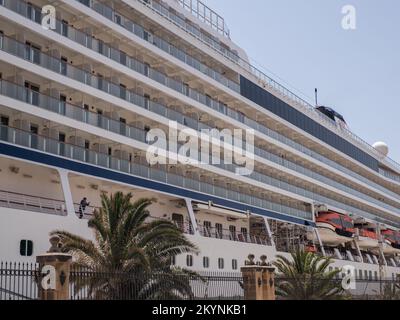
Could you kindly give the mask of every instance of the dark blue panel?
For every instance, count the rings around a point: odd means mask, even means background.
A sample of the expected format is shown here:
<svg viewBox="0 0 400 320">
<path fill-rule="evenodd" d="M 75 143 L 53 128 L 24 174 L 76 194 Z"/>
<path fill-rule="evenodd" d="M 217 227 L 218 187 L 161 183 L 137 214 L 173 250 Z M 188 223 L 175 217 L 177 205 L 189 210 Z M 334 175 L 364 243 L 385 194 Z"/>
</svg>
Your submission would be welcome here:
<svg viewBox="0 0 400 320">
<path fill-rule="evenodd" d="M 12 145 L 0 143 L 0 154 L 2 154 L 18 158 L 56 167 L 76 172 L 127 184 L 152 190 L 167 193 L 172 195 L 204 202 L 212 201 L 214 204 L 241 211 L 247 211 L 270 218 L 308 226 L 316 226 L 313 222 L 298 218 L 284 215 L 271 211 L 223 199 L 193 191 L 142 178 L 137 177 L 127 174 L 121 173 L 105 168 L 99 167 L 52 155 L 36 151 L 31 149 L 27 149 Z"/>
<path fill-rule="evenodd" d="M 241 95 L 245 97 L 289 122 L 301 129 L 333 147 L 354 159 L 374 170 L 378 172 L 378 161 L 373 157 L 368 154 L 320 124 L 297 110 L 254 83 L 242 76 L 241 77 L 240 81 L 241 91 Z"/>
</svg>

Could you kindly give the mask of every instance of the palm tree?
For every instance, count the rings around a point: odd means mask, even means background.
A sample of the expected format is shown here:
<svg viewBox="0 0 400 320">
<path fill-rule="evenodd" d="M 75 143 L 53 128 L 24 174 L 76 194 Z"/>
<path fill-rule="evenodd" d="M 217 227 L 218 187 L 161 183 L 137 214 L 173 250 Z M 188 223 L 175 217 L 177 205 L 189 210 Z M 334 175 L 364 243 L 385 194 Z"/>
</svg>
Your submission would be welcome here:
<svg viewBox="0 0 400 320">
<path fill-rule="evenodd" d="M 328 267 L 333 261 L 329 258 L 323 257 L 310 252 L 306 252 L 298 251 L 291 253 L 291 260 L 281 255 L 277 255 L 277 260 L 274 264 L 278 271 L 276 282 L 276 294 L 284 299 L 293 300 L 326 300 L 343 299 L 343 291 L 340 281 L 335 280 L 340 270 L 327 271 Z"/>
<path fill-rule="evenodd" d="M 65 231 L 58 230 L 51 232 L 51 236 L 58 236 L 62 245 L 62 251 L 72 254 L 74 258 L 73 268 L 83 270 L 87 276 L 76 277 L 75 284 L 77 291 L 83 288 L 88 289 L 89 298 L 104 299 L 158 299 L 165 298 L 169 299 L 188 298 L 192 296 L 189 279 L 197 275 L 187 270 L 171 266 L 172 257 L 184 253 L 197 253 L 197 248 L 187 239 L 179 228 L 169 221 L 163 220 L 149 222 L 145 221 L 150 215 L 147 209 L 155 200 L 145 198 L 132 202 L 132 195 L 118 192 L 109 197 L 105 194 L 101 195 L 102 207 L 94 212 L 93 218 L 89 220 L 88 225 L 94 232 L 95 242 L 91 241 Z"/>
</svg>

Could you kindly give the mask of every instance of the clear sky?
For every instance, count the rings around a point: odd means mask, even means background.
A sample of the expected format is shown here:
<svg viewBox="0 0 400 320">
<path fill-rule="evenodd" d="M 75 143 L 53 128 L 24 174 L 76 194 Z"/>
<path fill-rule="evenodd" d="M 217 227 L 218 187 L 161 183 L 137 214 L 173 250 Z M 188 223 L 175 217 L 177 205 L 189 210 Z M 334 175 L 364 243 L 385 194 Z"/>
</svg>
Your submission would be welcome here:
<svg viewBox="0 0 400 320">
<path fill-rule="evenodd" d="M 400 163 L 400 0 L 298 0 L 202 0 L 208 5 L 224 17 L 231 32 L 231 38 L 246 51 L 250 57 L 293 87 L 309 96 L 309 101 L 314 103 L 314 87 L 319 88 L 319 104 L 330 106 L 343 115 L 352 131 L 371 144 L 377 141 L 383 141 L 389 144 L 391 158 Z M 356 30 L 344 30 L 341 23 L 343 16 L 341 11 L 344 5 L 352 5 L 356 8 L 357 26 Z"/>
</svg>

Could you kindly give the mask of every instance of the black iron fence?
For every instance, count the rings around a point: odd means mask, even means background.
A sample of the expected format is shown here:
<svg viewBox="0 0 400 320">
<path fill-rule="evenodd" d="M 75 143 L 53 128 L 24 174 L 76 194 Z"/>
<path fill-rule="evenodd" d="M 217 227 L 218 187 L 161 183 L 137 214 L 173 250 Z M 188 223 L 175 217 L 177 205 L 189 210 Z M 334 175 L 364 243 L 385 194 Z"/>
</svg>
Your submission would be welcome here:
<svg viewBox="0 0 400 320">
<path fill-rule="evenodd" d="M 328 281 L 324 281 L 326 287 L 330 287 L 343 288 L 335 299 L 366 300 L 400 300 L 400 281 L 388 278 L 376 279 L 361 279 L 357 278 L 353 280 L 346 278 L 344 279 L 339 278 Z M 295 279 L 275 276 L 275 287 L 278 300 L 288 298 L 283 295 L 279 295 L 280 288 L 288 289 L 288 283 L 290 288 L 297 288 L 297 298 L 306 292 L 310 293 L 314 290 L 320 293 L 323 282 L 316 279 L 312 280 L 306 277 L 303 278 L 299 277 Z M 293 294 L 293 290 L 285 290 L 289 291 Z M 287 299 L 293 299 L 293 296 L 292 296 Z"/>
<path fill-rule="evenodd" d="M 38 299 L 38 286 L 37 282 L 38 276 L 38 265 L 34 263 L 20 263 L 0 262 L 0 300 L 27 300 Z"/>
<path fill-rule="evenodd" d="M 114 271 L 102 272 L 73 267 L 68 277 L 69 281 L 69 295 L 71 300 L 171 300 L 175 299 L 184 300 L 244 300 L 243 278 L 241 273 L 213 272 L 203 272 L 198 274 L 190 273 L 169 272 L 149 274 L 139 274 Z M 32 300 L 39 299 L 39 265 L 35 263 L 14 263 L 0 262 L 0 300 Z M 400 279 L 367 279 L 356 279 L 353 287 L 348 289 L 343 292 L 347 299 L 367 299 L 400 300 Z M 284 282 L 292 282 L 294 280 L 275 276 L 275 287 L 278 288 Z M 336 279 L 331 282 L 339 286 L 343 284 L 343 279 Z M 286 299 L 278 295 L 276 299 Z M 317 288 L 319 283 L 313 283 Z"/>
<path fill-rule="evenodd" d="M 155 274 L 137 274 L 118 272 L 94 272 L 76 268 L 71 271 L 70 278 L 70 294 L 72 300 L 172 300 L 176 299 L 183 300 L 200 300 L 204 299 L 211 300 L 244 300 L 243 279 L 241 273 L 229 273 L 213 272 L 194 274 L 171 273 Z"/>
</svg>

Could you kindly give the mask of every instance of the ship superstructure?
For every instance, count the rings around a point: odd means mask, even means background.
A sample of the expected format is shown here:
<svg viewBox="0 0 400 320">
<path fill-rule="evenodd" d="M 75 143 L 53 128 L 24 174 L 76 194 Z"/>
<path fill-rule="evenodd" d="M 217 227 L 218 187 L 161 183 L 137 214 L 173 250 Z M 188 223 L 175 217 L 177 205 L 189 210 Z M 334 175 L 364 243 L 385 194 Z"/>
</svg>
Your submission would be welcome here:
<svg viewBox="0 0 400 320">
<path fill-rule="evenodd" d="M 400 270 L 400 165 L 388 158 L 384 143 L 372 147 L 350 131 L 341 116 L 329 108 L 315 108 L 251 65 L 244 50 L 232 42 L 224 19 L 201 2 L 193 0 L 120 0 L 114 1 L 84 0 L 31 1 L 17 0 L 0 0 L 0 191 L 0 257 L 4 260 L 28 261 L 48 249 L 48 232 L 62 228 L 91 238 L 87 220 L 94 209 L 100 206 L 100 193 L 132 192 L 136 198 L 153 196 L 157 201 L 151 208 L 152 218 L 173 220 L 201 250 L 198 256 L 187 255 L 176 257 L 176 264 L 196 270 L 238 271 L 249 254 L 275 256 L 278 252 L 285 254 L 299 247 L 335 257 L 335 268 L 354 264 L 359 278 L 377 278 L 382 266 L 387 277 L 394 277 Z M 180 162 L 151 165 L 146 156 L 150 143 L 148 133 L 156 127 L 168 133 L 171 123 L 176 123 L 177 132 L 199 133 L 203 130 L 254 130 L 254 148 L 249 156 L 255 164 L 250 174 L 237 174 L 238 165 L 225 162 L 224 153 L 207 153 L 207 158 L 220 159 L 210 163 Z M 55 29 L 44 28 L 42 8 L 48 5 L 55 7 Z M 90 207 L 82 214 L 79 204 L 83 196 L 90 200 Z M 204 137 L 209 139 L 212 146 L 221 144 L 221 136 Z M 243 152 L 224 142 L 235 153 Z M 166 153 L 166 161 L 175 156 L 171 153 Z M 166 145 L 173 144 L 167 134 Z"/>
</svg>

